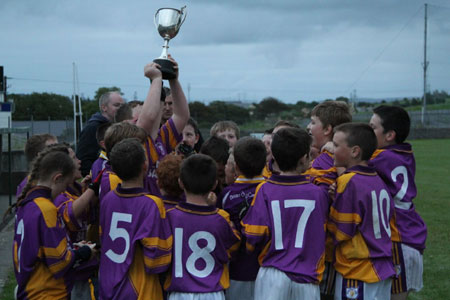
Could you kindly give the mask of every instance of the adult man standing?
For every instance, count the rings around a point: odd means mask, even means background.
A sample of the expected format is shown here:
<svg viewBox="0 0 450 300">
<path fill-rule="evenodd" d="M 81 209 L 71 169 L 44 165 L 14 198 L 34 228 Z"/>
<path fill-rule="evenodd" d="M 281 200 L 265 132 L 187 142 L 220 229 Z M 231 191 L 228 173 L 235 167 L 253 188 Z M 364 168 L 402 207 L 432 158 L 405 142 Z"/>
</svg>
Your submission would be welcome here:
<svg viewBox="0 0 450 300">
<path fill-rule="evenodd" d="M 89 120 L 87 124 L 80 133 L 76 155 L 81 161 L 81 172 L 83 176 L 86 176 L 89 172 L 93 162 L 97 159 L 100 148 L 96 139 L 96 133 L 98 126 L 105 123 L 114 121 L 114 117 L 118 109 L 124 102 L 124 101 L 119 92 L 107 92 L 102 95 L 99 100 L 99 106 L 100 112 L 95 113 Z"/>
<path fill-rule="evenodd" d="M 163 87 L 165 92 L 166 97 L 165 97 L 163 109 L 163 113 L 161 119 L 161 126 L 165 124 L 165 122 L 171 118 L 173 114 L 173 99 L 170 88 L 166 87 Z"/>
</svg>

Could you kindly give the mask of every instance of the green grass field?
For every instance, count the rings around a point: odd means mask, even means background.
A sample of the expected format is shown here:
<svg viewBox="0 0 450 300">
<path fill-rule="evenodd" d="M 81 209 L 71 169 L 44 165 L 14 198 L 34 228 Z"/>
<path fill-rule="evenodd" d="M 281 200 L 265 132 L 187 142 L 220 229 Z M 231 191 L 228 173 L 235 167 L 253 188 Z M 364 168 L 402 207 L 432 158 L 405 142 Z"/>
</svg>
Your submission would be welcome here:
<svg viewBox="0 0 450 300">
<path fill-rule="evenodd" d="M 411 142 L 415 153 L 417 170 L 416 171 L 416 181 L 418 189 L 418 196 L 415 201 L 416 208 L 425 221 L 428 227 L 428 233 L 427 248 L 424 254 L 424 288 L 421 292 L 411 294 L 408 299 L 449 299 L 447 288 L 450 287 L 450 258 L 449 254 L 450 244 L 450 147 L 450 139 L 445 140 L 416 140 Z M 11 270 L 11 274 L 1 295 L 0 298 L 5 300 L 14 299 L 12 295 L 15 285 L 14 273 Z"/>
</svg>

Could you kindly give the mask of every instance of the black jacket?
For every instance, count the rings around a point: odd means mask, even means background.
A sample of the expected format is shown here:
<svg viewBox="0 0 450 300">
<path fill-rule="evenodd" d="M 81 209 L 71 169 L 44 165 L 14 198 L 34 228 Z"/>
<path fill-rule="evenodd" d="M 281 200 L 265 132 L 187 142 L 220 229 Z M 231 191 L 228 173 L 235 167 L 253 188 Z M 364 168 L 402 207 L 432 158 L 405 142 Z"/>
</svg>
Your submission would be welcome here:
<svg viewBox="0 0 450 300">
<path fill-rule="evenodd" d="M 98 111 L 88 120 L 87 125 L 83 129 L 80 134 L 79 139 L 77 145 L 77 150 L 76 152 L 77 158 L 81 160 L 81 172 L 84 177 L 89 174 L 91 167 L 93 163 L 98 157 L 100 147 L 97 142 L 96 138 L 96 134 L 97 128 L 102 124 L 107 123 L 110 121 L 102 115 Z"/>
</svg>

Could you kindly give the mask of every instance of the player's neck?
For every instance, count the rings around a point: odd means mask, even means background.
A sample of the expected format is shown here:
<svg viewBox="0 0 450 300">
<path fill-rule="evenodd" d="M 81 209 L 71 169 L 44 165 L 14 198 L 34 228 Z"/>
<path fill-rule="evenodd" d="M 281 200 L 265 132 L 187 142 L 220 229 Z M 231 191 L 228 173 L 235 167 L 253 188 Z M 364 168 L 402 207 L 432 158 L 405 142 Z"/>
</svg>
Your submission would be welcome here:
<svg viewBox="0 0 450 300">
<path fill-rule="evenodd" d="M 128 180 L 122 182 L 121 185 L 122 188 L 142 188 L 144 187 L 143 182 L 143 178 L 139 177 L 138 177 L 136 178 L 135 178 Z"/>
<path fill-rule="evenodd" d="M 200 195 L 192 194 L 185 192 L 186 198 L 186 202 L 188 203 L 197 205 L 202 206 L 209 206 L 208 202 L 207 195 Z"/>
</svg>

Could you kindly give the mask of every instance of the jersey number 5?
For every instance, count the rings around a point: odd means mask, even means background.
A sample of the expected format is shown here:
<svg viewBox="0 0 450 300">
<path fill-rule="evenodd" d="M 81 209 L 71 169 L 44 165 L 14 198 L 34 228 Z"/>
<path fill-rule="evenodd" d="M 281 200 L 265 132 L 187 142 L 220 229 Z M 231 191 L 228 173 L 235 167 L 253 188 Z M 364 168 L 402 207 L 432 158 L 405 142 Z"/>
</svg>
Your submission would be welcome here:
<svg viewBox="0 0 450 300">
<path fill-rule="evenodd" d="M 107 257 L 116 263 L 123 263 L 127 256 L 130 246 L 130 240 L 129 233 L 123 228 L 118 228 L 118 222 L 123 222 L 132 223 L 132 215 L 124 213 L 113 212 L 111 222 L 109 233 L 110 238 L 114 242 L 116 239 L 121 238 L 125 240 L 125 248 L 123 253 L 119 254 L 115 253 L 111 248 L 105 253 Z"/>
<path fill-rule="evenodd" d="M 300 207 L 304 208 L 303 212 L 300 217 L 298 222 L 295 243 L 295 248 L 302 248 L 303 244 L 304 232 L 309 218 L 312 212 L 315 208 L 315 200 L 294 199 L 284 200 L 284 208 Z M 279 250 L 284 249 L 283 241 L 282 222 L 280 206 L 280 200 L 272 200 L 271 203 L 272 212 L 274 224 L 275 250 Z"/>
<path fill-rule="evenodd" d="M 192 251 L 192 253 L 188 258 L 186 262 L 186 268 L 188 272 L 194 276 L 201 278 L 204 278 L 210 275 L 214 268 L 215 262 L 214 258 L 211 254 L 214 250 L 216 246 L 216 240 L 211 233 L 204 231 L 198 231 L 190 236 L 188 242 L 189 247 Z M 183 278 L 182 254 L 183 248 L 183 228 L 175 228 L 175 278 Z M 200 259 L 205 262 L 205 267 L 200 271 L 196 266 L 196 261 Z M 207 244 L 202 249 L 198 245 L 198 241 L 201 239 L 206 240 Z"/>
</svg>

